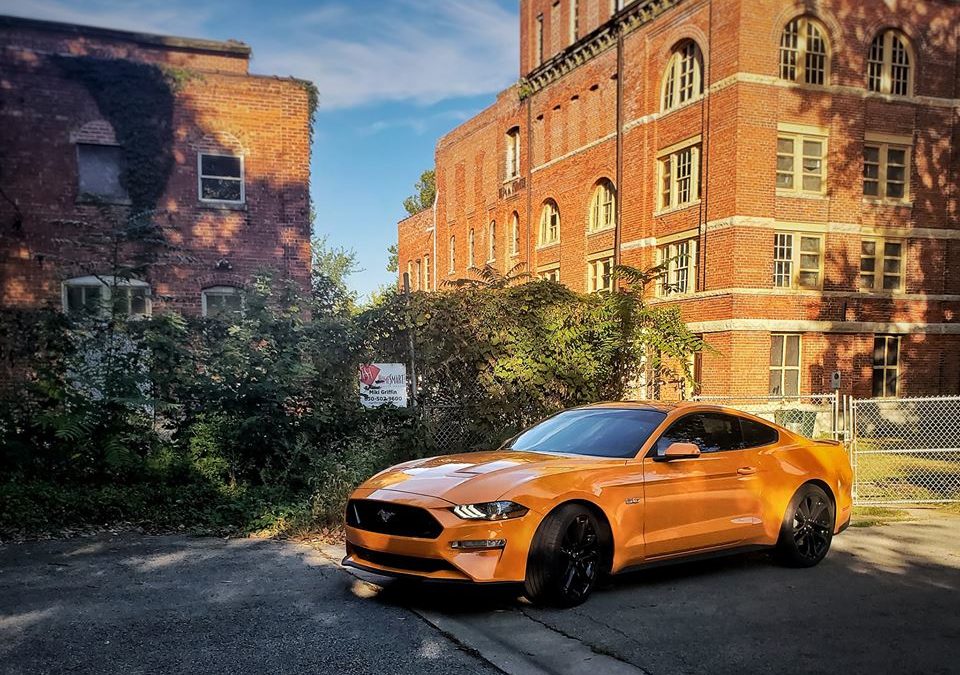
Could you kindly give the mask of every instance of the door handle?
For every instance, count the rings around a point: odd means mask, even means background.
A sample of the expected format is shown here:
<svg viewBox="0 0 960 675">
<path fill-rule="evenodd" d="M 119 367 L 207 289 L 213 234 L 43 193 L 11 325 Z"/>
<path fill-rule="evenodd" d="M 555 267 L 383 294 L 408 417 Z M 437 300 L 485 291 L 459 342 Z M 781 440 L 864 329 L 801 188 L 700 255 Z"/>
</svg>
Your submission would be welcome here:
<svg viewBox="0 0 960 675">
<path fill-rule="evenodd" d="M 757 473 L 757 467 L 747 466 L 745 467 L 741 467 L 736 470 L 739 475 L 751 475 Z"/>
</svg>

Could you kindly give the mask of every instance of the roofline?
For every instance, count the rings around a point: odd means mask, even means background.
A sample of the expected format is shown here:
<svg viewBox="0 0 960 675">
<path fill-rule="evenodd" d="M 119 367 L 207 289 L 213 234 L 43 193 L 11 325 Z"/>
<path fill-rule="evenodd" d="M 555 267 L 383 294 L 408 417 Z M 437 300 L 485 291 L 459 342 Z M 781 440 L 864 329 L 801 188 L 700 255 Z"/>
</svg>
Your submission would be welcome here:
<svg viewBox="0 0 960 675">
<path fill-rule="evenodd" d="M 73 35 L 78 37 L 89 36 L 120 40 L 145 45 L 224 54 L 249 58 L 252 53 L 251 47 L 245 43 L 233 40 L 223 41 L 153 34 L 77 24 L 50 21 L 5 15 L 0 15 L 0 28 L 28 29 Z"/>
</svg>

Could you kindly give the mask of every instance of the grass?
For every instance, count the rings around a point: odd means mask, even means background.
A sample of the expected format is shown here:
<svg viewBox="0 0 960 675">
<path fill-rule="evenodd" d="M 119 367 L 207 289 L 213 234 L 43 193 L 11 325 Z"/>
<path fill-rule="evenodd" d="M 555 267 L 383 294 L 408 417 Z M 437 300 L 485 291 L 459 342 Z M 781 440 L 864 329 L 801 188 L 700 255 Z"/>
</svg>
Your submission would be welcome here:
<svg viewBox="0 0 960 675">
<path fill-rule="evenodd" d="M 853 512 L 851 523 L 851 527 L 856 527 L 860 528 L 877 526 L 906 520 L 910 517 L 910 513 L 905 509 L 882 507 L 860 506 L 855 506 Z"/>
<path fill-rule="evenodd" d="M 857 489 L 859 498 L 877 502 L 898 500 L 919 501 L 929 500 L 960 499 L 960 453 L 955 452 L 921 455 L 892 451 L 881 454 L 860 454 L 856 456 Z M 859 450 L 874 449 L 861 443 Z"/>
</svg>

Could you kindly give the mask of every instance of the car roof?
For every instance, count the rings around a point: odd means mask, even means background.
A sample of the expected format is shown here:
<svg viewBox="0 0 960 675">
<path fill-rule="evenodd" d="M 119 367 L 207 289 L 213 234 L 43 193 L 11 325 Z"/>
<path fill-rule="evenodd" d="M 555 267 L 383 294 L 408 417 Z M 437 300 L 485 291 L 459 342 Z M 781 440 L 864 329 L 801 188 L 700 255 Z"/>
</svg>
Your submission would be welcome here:
<svg viewBox="0 0 960 675">
<path fill-rule="evenodd" d="M 692 405 L 692 403 L 687 401 L 669 402 L 649 400 L 641 400 L 637 401 L 612 401 L 600 402 L 583 406 L 582 408 L 630 409 L 653 410 L 668 413 L 677 408 Z"/>
</svg>

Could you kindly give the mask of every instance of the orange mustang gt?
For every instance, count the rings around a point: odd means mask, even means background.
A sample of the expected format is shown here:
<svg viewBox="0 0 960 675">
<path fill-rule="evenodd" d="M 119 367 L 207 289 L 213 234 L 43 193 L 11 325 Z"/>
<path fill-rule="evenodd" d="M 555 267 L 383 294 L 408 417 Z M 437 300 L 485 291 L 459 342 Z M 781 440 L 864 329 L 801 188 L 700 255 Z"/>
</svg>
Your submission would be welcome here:
<svg viewBox="0 0 960 675">
<path fill-rule="evenodd" d="M 745 413 L 706 404 L 601 403 L 563 411 L 515 436 L 496 451 L 453 455 L 406 462 L 373 476 L 353 493 L 346 508 L 346 565 L 390 575 L 477 582 L 523 582 L 527 596 L 535 602 L 569 607 L 585 600 L 602 575 L 658 562 L 756 547 L 773 547 L 779 561 L 792 566 L 814 566 L 827 554 L 833 535 L 845 529 L 851 516 L 851 470 L 844 447 L 833 441 L 814 441 Z"/>
</svg>

